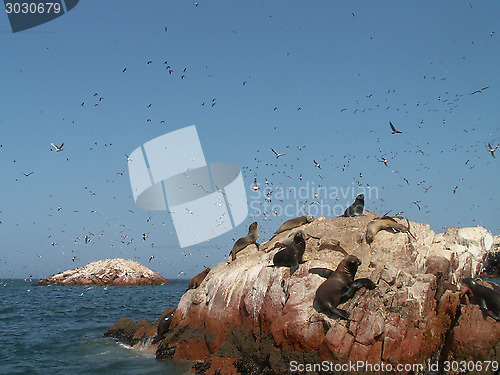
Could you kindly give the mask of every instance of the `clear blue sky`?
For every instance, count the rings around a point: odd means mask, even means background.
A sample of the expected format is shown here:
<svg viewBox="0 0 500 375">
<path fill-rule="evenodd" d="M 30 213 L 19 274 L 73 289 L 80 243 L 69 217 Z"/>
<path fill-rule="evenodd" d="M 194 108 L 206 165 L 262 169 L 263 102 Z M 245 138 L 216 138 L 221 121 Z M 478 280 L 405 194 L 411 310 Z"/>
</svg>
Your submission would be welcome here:
<svg viewBox="0 0 500 375">
<path fill-rule="evenodd" d="M 494 159 L 486 147 L 499 145 L 500 31 L 498 27 L 499 1 L 384 2 L 288 1 L 202 1 L 121 1 L 82 1 L 64 16 L 30 30 L 12 34 L 6 14 L 0 15 L 0 122 L 0 212 L 0 277 L 42 277 L 100 259 L 119 257 L 133 259 L 169 277 L 189 277 L 226 259 L 234 240 L 246 234 L 249 223 L 259 221 L 260 242 L 268 240 L 275 229 L 289 217 L 271 212 L 292 203 L 313 214 L 321 207 L 331 207 L 326 217 L 338 216 L 362 188 L 372 188 L 364 207 L 373 213 L 402 212 L 411 220 L 428 223 L 438 233 L 450 227 L 483 225 L 494 234 L 500 234 L 498 197 L 500 150 Z M 146 212 L 134 206 L 125 155 L 152 138 L 194 124 L 197 128 L 207 161 L 232 163 L 242 168 L 252 215 L 232 232 L 199 245 L 180 250 L 171 219 L 165 211 Z M 265 218 L 256 211 L 265 200 L 251 189 L 255 177 L 260 187 L 273 190 Z M 292 196 L 283 199 L 276 195 L 303 187 L 309 188 L 306 199 Z M 54 152 L 50 142 L 64 145 L 63 152 Z M 402 134 L 391 134 L 390 120 Z M 277 159 L 271 149 L 287 154 Z M 91 235 L 92 242 L 85 244 L 84 235 Z M 469 94 L 488 85 L 481 93 Z"/>
</svg>

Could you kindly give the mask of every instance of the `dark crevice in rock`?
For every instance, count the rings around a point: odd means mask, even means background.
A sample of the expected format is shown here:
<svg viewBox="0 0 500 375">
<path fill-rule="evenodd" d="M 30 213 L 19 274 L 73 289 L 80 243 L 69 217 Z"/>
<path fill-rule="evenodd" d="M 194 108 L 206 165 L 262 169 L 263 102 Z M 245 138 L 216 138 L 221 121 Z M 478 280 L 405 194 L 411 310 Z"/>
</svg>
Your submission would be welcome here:
<svg viewBox="0 0 500 375">
<path fill-rule="evenodd" d="M 195 372 L 196 375 L 202 375 L 211 367 L 211 363 L 208 359 L 202 362 L 198 362 L 193 365 L 192 368 Z"/>
<path fill-rule="evenodd" d="M 175 346 L 171 347 L 169 347 L 167 343 L 163 340 L 158 346 L 155 353 L 156 359 L 172 359 L 174 356 L 176 348 Z"/>
<path fill-rule="evenodd" d="M 455 314 L 450 314 L 450 320 L 451 318 L 450 326 L 446 332 L 445 331 L 445 336 L 443 340 L 443 344 L 439 356 L 438 360 L 439 366 L 439 375 L 443 374 L 444 365 L 444 361 L 447 360 L 452 348 L 454 340 L 454 330 L 458 323 L 459 319 L 461 315 L 461 308 L 462 304 L 459 303 L 456 310 Z"/>
</svg>

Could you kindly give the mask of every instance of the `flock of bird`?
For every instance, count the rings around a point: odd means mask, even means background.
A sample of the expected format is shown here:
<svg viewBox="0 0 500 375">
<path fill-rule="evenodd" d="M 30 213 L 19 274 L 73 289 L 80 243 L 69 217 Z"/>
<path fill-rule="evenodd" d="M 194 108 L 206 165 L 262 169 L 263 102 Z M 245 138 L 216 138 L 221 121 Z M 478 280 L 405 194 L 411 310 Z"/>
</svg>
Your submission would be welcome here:
<svg viewBox="0 0 500 375">
<path fill-rule="evenodd" d="M 296 160 L 302 162 L 307 151 L 313 149 L 313 145 L 302 144 L 294 146 L 277 145 L 269 148 L 255 150 L 256 158 L 248 165 L 243 167 L 245 181 L 250 183 L 250 188 L 255 194 L 260 192 L 258 204 L 259 209 L 250 215 L 262 215 L 264 221 L 271 221 L 269 229 L 276 227 L 275 222 L 284 222 L 283 215 L 276 207 L 288 203 L 287 192 L 291 192 L 293 186 L 301 186 L 313 180 L 312 176 L 320 180 L 313 188 L 310 196 L 304 198 L 297 203 L 302 213 L 308 214 L 312 206 L 326 206 L 329 198 L 322 193 L 322 188 L 329 186 L 329 176 L 334 172 L 347 172 L 356 158 L 361 158 L 354 152 L 343 155 L 330 155 L 322 159 L 306 154 L 311 159 L 304 163 L 310 167 L 299 169 L 295 167 Z M 160 223 L 148 212 L 143 212 L 145 229 L 140 230 L 117 223 L 117 218 L 107 218 L 106 225 L 114 229 L 112 234 L 103 228 L 96 231 L 83 226 L 80 233 L 73 233 L 74 248 L 68 251 L 73 263 L 80 258 L 75 253 L 84 246 L 94 246 L 99 240 L 99 247 L 103 242 L 112 248 L 118 247 L 120 251 L 126 253 L 129 247 L 144 251 L 146 242 L 149 250 L 157 253 L 148 253 L 149 263 L 168 259 L 158 255 L 157 251 L 163 247 L 151 241 L 152 234 L 167 226 L 165 214 Z M 374 91 L 355 101 L 352 105 L 342 107 L 339 111 L 343 114 L 359 114 L 379 110 L 410 112 L 410 106 L 414 109 L 451 114 L 467 97 L 479 94 L 484 95 L 491 86 L 487 85 L 466 94 L 443 92 L 437 93 L 433 102 L 422 100 L 410 105 L 404 102 L 393 106 L 392 98 L 396 96 L 396 89 L 389 89 L 381 93 Z M 401 143 L 401 153 L 411 152 L 426 156 L 425 148 L 411 143 L 406 136 L 409 125 L 388 119 L 384 133 L 376 139 L 380 144 L 380 137 L 398 137 L 398 141 L 406 140 L 407 145 Z M 167 76 L 177 76 L 181 80 L 188 80 L 189 67 L 174 68 L 174 64 L 165 59 L 162 64 Z M 381 168 L 389 167 L 398 154 L 379 147 L 377 155 L 369 156 L 379 162 Z M 417 181 L 409 173 L 406 177 L 401 175 L 401 183 L 399 187 L 410 185 L 410 181 L 427 193 L 433 186 L 424 179 Z M 484 147 L 483 152 L 495 159 L 495 153 L 500 145 L 492 140 L 480 140 L 476 146 Z M 87 107 L 98 107 L 105 99 L 96 92 L 92 99 L 86 98 L 79 103 L 82 110 Z M 354 187 L 370 189 L 370 185 L 363 180 L 363 170 L 352 174 Z M 63 140 L 55 140 L 49 144 L 56 153 L 71 153 L 70 144 L 65 148 Z M 409 199 L 409 204 L 419 210 L 425 209 L 428 214 L 431 209 L 420 199 Z M 57 236 L 51 232 L 47 237 L 47 244 L 54 248 L 59 247 Z M 214 108 L 217 104 L 217 97 L 202 101 L 200 106 Z M 351 201 L 351 197 L 341 197 L 337 196 L 333 199 L 338 206 Z M 227 254 L 226 248 L 232 241 L 226 243 L 214 243 L 223 255 Z M 65 211 L 60 204 L 46 215 L 51 217 Z M 423 79 L 446 81 L 447 77 L 429 76 L 425 75 Z M 277 106 L 270 102 L 269 109 L 270 114 L 281 111 Z M 181 254 L 186 258 L 192 255 L 194 251 L 201 252 L 201 247 L 195 250 L 185 251 Z M 133 161 L 128 154 L 124 153 L 123 166 Z M 125 75 L 130 72 L 126 67 L 120 67 L 117 73 Z M 233 241 L 241 235 L 240 227 L 233 232 Z M 90 207 L 84 207 L 92 214 L 100 215 L 99 211 Z M 249 74 L 248 78 L 242 81 L 242 86 L 248 87 L 251 78 Z M 91 197 L 100 192 L 85 187 Z M 156 63 L 148 58 L 145 62 L 146 68 Z M 27 179 L 36 171 L 21 172 Z M 422 163 L 415 170 L 428 169 L 428 165 Z M 137 215 L 138 210 L 128 209 L 129 216 Z M 124 170 L 116 173 L 115 180 L 125 174 Z M 423 117 L 417 127 L 423 129 L 425 121 Z M 327 216 L 335 216 L 340 213 L 329 210 Z M 473 167 L 469 159 L 463 164 L 469 168 Z M 186 214 L 197 214 L 186 206 Z M 296 111 L 306 111 L 306 107 L 298 106 Z M 457 184 L 450 193 L 455 194 L 459 188 Z M 152 108 L 153 104 L 149 102 L 145 110 Z M 146 117 L 146 123 L 152 122 L 152 118 Z M 178 276 L 185 275 L 186 271 L 181 271 Z M 452 151 L 458 151 L 461 146 L 457 146 Z M 39 253 L 37 258 L 42 258 L 44 253 Z M 58 228 L 60 232 L 64 233 L 65 228 Z M 380 198 L 380 205 L 384 204 L 384 199 Z M 382 102 L 375 103 L 377 97 Z M 160 124 L 165 124 L 165 120 L 160 120 Z M 73 210 L 74 215 L 80 210 Z M 141 259 L 140 253 L 135 257 Z M 175 236 L 172 231 L 168 234 Z M 205 257 L 211 256 L 206 252 Z M 369 133 L 376 132 L 372 129 Z"/>
</svg>

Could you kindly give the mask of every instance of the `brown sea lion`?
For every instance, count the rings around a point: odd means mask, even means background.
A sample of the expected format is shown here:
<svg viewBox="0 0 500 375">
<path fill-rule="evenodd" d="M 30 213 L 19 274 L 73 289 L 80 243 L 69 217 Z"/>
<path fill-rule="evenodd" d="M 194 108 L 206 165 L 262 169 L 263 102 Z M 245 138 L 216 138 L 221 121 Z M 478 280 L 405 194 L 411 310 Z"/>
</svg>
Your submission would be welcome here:
<svg viewBox="0 0 500 375">
<path fill-rule="evenodd" d="M 361 265 L 361 261 L 355 255 L 347 255 L 334 271 L 324 268 L 313 268 L 308 271 L 327 278 L 317 289 L 313 305 L 318 311 L 330 313 L 335 317 L 339 317 L 348 320 L 349 314 L 344 310 L 337 308 L 338 305 L 344 303 L 355 295 L 356 291 L 363 287 L 369 289 L 373 289 L 377 286 L 369 279 L 365 278 L 354 280 L 355 275 L 359 266 Z"/>
<path fill-rule="evenodd" d="M 172 318 L 176 310 L 175 309 L 165 315 L 160 321 L 158 325 L 157 332 L 158 337 L 160 338 L 166 334 L 169 330 L 171 324 Z"/>
<path fill-rule="evenodd" d="M 275 235 L 276 235 L 283 232 L 300 226 L 314 221 L 314 217 L 311 215 L 306 215 L 298 217 L 286 221 L 278 228 L 274 234 Z"/>
<path fill-rule="evenodd" d="M 360 195 L 356 196 L 355 200 L 352 205 L 349 206 L 345 211 L 343 216 L 346 217 L 360 216 L 363 215 L 364 207 L 364 194 L 358 194 Z"/>
<path fill-rule="evenodd" d="M 288 237 L 285 240 L 274 243 L 273 247 L 266 250 L 266 252 L 269 252 L 273 250 L 278 247 L 286 247 L 292 244 L 294 240 L 294 237 L 297 232 L 301 232 L 302 236 L 307 240 L 309 236 L 303 229 L 299 230 L 300 231 L 290 233 Z"/>
<path fill-rule="evenodd" d="M 453 292 L 457 292 L 458 290 L 457 286 L 451 283 L 447 280 L 447 278 L 443 272 L 439 271 L 438 271 L 436 275 L 436 282 L 437 286 L 436 290 L 435 299 L 438 303 L 444 294 L 447 290 L 451 290 Z"/>
<path fill-rule="evenodd" d="M 497 321 L 500 321 L 500 293 L 490 288 L 481 285 L 477 282 L 471 278 L 465 278 L 461 281 L 470 289 L 472 293 L 477 299 L 482 310 L 485 314 L 490 316 Z"/>
<path fill-rule="evenodd" d="M 297 270 L 300 263 L 302 263 L 302 258 L 305 251 L 306 246 L 305 241 L 304 231 L 297 231 L 293 237 L 293 241 L 287 244 L 285 249 L 279 251 L 274 255 L 273 260 L 273 266 L 278 267 L 284 266 L 286 267 L 290 267 L 290 276 Z"/>
<path fill-rule="evenodd" d="M 230 253 L 230 255 L 232 255 L 233 262 L 236 258 L 236 254 L 247 246 L 251 244 L 255 244 L 259 249 L 259 245 L 256 241 L 258 237 L 258 233 L 257 222 L 253 222 L 249 227 L 249 229 L 248 234 L 244 237 L 241 238 L 236 241 Z"/>
<path fill-rule="evenodd" d="M 346 250 L 341 246 L 339 241 L 338 240 L 320 239 L 319 247 L 318 250 L 328 249 L 340 252 L 344 255 L 347 256 L 348 254 Z"/>
<path fill-rule="evenodd" d="M 205 267 L 205 268 L 202 272 L 195 276 L 191 279 L 188 285 L 188 289 L 196 289 L 202 282 L 209 272 L 210 272 L 211 268 L 207 267 Z"/>
<path fill-rule="evenodd" d="M 399 232 L 403 232 L 407 233 L 416 239 L 414 235 L 410 232 L 410 225 L 408 219 L 406 218 L 407 222 L 407 226 L 400 224 L 395 220 L 391 217 L 387 216 L 383 216 L 373 220 L 368 224 L 366 234 L 366 240 L 370 245 L 373 241 L 376 234 L 381 230 L 392 229 Z"/>
</svg>

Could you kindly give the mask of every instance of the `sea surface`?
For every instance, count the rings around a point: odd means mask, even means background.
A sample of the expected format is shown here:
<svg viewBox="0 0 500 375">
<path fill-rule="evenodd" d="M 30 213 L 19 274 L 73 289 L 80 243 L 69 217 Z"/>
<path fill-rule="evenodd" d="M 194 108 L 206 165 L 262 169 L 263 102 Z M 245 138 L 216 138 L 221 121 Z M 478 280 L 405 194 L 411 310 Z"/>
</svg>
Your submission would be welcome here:
<svg viewBox="0 0 500 375">
<path fill-rule="evenodd" d="M 169 284 L 158 286 L 113 287 L 49 286 L 33 286 L 32 282 L 23 280 L 0 279 L 0 374 L 118 374 L 131 375 L 162 374 L 171 375 L 186 374 L 193 362 L 168 360 L 156 360 L 153 354 L 132 349 L 110 338 L 104 338 L 103 334 L 123 316 L 135 320 L 146 318 L 154 322 L 166 307 L 177 305 L 188 284 L 188 280 L 174 280 Z M 498 284 L 500 279 L 488 279 Z"/>
<path fill-rule="evenodd" d="M 125 317 L 135 320 L 146 318 L 154 322 L 166 307 L 177 305 L 190 280 L 174 280 L 169 284 L 157 286 L 111 287 L 56 286 L 33 286 L 31 281 L 6 279 L 0 279 L 0 374 L 142 374 L 161 374 L 174 375 L 187 373 L 193 363 L 186 361 L 156 360 L 154 355 L 132 349 L 110 338 L 104 338 L 103 334 L 120 318 Z"/>
</svg>

